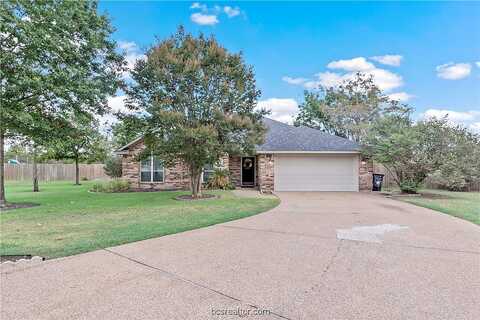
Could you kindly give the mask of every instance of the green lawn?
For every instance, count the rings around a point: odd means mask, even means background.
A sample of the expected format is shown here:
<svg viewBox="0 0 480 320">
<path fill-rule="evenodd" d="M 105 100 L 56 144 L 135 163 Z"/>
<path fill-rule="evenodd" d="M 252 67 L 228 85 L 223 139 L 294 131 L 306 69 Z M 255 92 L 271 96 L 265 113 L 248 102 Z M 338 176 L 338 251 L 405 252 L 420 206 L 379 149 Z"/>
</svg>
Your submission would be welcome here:
<svg viewBox="0 0 480 320">
<path fill-rule="evenodd" d="M 480 226 L 480 192 L 452 192 L 440 190 L 424 190 L 420 193 L 424 194 L 419 197 L 402 197 L 397 199 L 435 210 L 463 219 L 470 221 Z"/>
<path fill-rule="evenodd" d="M 195 201 L 176 201 L 173 197 L 189 192 L 163 192 L 106 194 L 88 192 L 93 182 L 84 182 L 82 186 L 75 186 L 70 182 L 54 182 L 40 184 L 41 193 L 32 193 L 30 183 L 7 183 L 6 188 L 7 202 L 34 202 L 41 205 L 37 207 L 4 211 L 0 215 L 0 255 L 11 254 L 27 254 L 38 255 L 50 258 L 70 255 L 121 244 L 185 231 L 245 217 L 265 211 L 278 205 L 279 201 L 276 197 L 239 198 L 229 191 L 213 191 L 221 198 Z"/>
</svg>

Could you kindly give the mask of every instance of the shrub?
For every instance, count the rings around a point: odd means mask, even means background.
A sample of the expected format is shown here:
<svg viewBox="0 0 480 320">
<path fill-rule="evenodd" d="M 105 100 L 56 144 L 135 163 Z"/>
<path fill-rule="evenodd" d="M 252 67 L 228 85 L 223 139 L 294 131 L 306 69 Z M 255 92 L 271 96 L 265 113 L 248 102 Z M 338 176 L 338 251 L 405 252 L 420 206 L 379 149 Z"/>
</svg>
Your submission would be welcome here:
<svg viewBox="0 0 480 320">
<path fill-rule="evenodd" d="M 402 193 L 415 194 L 416 194 L 421 185 L 418 181 L 412 180 L 404 180 L 399 183 L 399 187 Z"/>
<path fill-rule="evenodd" d="M 117 179 L 116 179 L 106 182 L 98 182 L 94 184 L 91 190 L 93 192 L 102 192 L 107 193 L 124 192 L 129 191 L 130 187 L 128 181 Z"/>
<path fill-rule="evenodd" d="M 105 174 L 112 178 L 121 178 L 122 174 L 122 163 L 121 158 L 117 157 L 109 157 L 105 162 L 104 166 L 104 170 Z"/>
<path fill-rule="evenodd" d="M 82 181 L 88 181 L 88 178 L 84 176 L 83 176 L 79 179 Z"/>
<path fill-rule="evenodd" d="M 212 175 L 207 182 L 206 186 L 208 189 L 212 189 L 231 190 L 235 188 L 231 182 L 230 179 L 230 175 L 228 170 L 226 169 L 216 168 L 218 169 L 215 169 Z"/>
</svg>

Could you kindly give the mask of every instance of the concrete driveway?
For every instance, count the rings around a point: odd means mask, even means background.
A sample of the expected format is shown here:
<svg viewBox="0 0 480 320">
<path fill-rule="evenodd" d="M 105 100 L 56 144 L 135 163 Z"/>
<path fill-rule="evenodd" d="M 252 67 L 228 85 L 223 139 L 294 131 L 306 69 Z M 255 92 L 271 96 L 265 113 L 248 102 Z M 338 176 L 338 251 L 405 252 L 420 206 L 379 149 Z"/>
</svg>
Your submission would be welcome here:
<svg viewBox="0 0 480 320">
<path fill-rule="evenodd" d="M 44 262 L 34 266 L 5 271 L 1 275 L 1 319 L 238 319 L 237 312 L 250 319 L 480 319 L 480 228 L 468 222 L 408 204 L 366 193 L 280 193 L 282 204 L 269 212 L 248 218 L 206 228 Z M 342 238 L 353 238 L 358 240 L 337 239 L 337 231 Z"/>
</svg>

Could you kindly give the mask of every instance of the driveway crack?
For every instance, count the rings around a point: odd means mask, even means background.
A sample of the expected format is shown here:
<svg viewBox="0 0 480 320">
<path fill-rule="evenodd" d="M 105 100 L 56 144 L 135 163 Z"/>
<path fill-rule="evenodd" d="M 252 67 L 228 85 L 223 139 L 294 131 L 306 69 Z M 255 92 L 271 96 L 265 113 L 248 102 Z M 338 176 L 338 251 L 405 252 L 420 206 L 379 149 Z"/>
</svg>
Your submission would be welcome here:
<svg viewBox="0 0 480 320">
<path fill-rule="evenodd" d="M 340 239 L 335 252 L 332 256 L 330 260 L 324 269 L 321 275 L 321 277 L 322 279 L 325 275 L 330 269 L 335 260 L 339 254 L 344 240 Z"/>
<path fill-rule="evenodd" d="M 260 307 L 254 304 L 246 302 L 240 299 L 227 294 L 218 290 L 211 288 L 206 285 L 199 283 L 176 274 L 171 272 L 143 262 L 111 250 L 104 248 L 103 250 L 108 252 L 112 254 L 128 260 L 132 262 L 157 271 L 162 273 L 172 278 L 182 281 L 191 285 L 197 287 L 204 289 L 219 295 L 223 297 L 243 304 L 256 309 L 260 309 Z M 270 314 L 277 317 L 283 319 L 291 320 L 292 319 L 272 311 L 269 308 Z"/>
</svg>

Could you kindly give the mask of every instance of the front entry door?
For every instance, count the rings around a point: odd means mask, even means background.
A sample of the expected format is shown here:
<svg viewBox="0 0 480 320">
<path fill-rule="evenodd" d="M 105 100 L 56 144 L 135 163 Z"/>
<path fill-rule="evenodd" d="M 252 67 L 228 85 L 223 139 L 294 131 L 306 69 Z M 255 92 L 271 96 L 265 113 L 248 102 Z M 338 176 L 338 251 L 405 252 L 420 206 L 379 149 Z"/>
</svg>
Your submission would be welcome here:
<svg viewBox="0 0 480 320">
<path fill-rule="evenodd" d="M 254 186 L 255 184 L 255 157 L 242 157 L 242 186 Z"/>
</svg>

